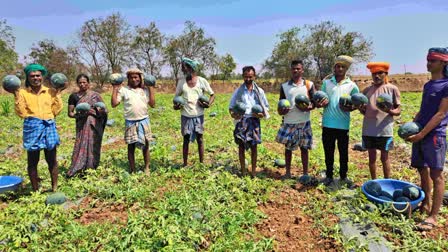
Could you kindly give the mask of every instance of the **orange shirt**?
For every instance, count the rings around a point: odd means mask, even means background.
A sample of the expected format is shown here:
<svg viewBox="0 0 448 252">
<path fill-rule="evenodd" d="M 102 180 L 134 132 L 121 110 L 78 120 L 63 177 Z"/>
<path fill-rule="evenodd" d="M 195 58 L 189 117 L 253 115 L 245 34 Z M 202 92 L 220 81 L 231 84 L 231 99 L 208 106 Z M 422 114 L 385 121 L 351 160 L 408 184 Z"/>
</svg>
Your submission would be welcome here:
<svg viewBox="0 0 448 252">
<path fill-rule="evenodd" d="M 17 115 L 22 118 L 35 117 L 43 120 L 54 119 L 62 110 L 63 103 L 62 102 L 61 96 L 56 90 L 43 86 L 42 85 L 40 90 L 37 94 L 32 91 L 31 87 L 19 89 L 18 93 L 15 98 L 15 110 Z"/>
</svg>

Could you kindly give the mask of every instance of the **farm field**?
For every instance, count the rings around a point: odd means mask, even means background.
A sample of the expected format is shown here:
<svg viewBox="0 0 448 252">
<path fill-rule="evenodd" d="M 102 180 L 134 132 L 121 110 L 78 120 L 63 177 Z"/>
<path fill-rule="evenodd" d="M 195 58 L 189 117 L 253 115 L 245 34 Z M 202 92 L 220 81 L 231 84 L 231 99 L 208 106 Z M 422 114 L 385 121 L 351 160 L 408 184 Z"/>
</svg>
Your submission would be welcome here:
<svg viewBox="0 0 448 252">
<path fill-rule="evenodd" d="M 181 167 L 182 137 L 180 133 L 180 112 L 172 110 L 172 94 L 156 94 L 156 108 L 150 110 L 151 128 L 156 137 L 151 147 L 151 175 L 147 176 L 143 173 L 128 174 L 126 145 L 123 140 L 124 124 L 121 107 L 110 110 L 110 93 L 104 93 L 103 98 L 109 109 L 109 119 L 115 120 L 115 125 L 105 130 L 100 168 L 89 170 L 83 178 L 66 179 L 64 175 L 70 164 L 75 135 L 75 122 L 67 116 L 68 94 L 64 94 L 64 110 L 56 119 L 62 142 L 57 151 L 60 170 L 59 191 L 65 193 L 70 202 L 62 206 L 44 205 L 51 187 L 47 166 L 41 153 L 39 176 L 43 179 L 40 192 L 32 193 L 26 170 L 26 153 L 22 147 L 22 121 L 14 112 L 12 95 L 0 95 L 0 113 L 10 110 L 9 115 L 0 115 L 0 175 L 19 175 L 25 180 L 19 193 L 0 195 L 0 251 L 7 251 L 112 251 L 285 251 L 366 251 L 367 247 L 358 245 L 355 239 L 344 238 L 337 224 L 341 216 L 362 223 L 366 219 L 375 224 L 380 232 L 388 241 L 387 245 L 395 251 L 448 251 L 448 208 L 442 207 L 438 228 L 430 232 L 415 232 L 413 226 L 423 218 L 419 213 L 414 213 L 411 219 L 392 213 L 388 208 L 370 212 L 365 210 L 366 199 L 359 188 L 329 192 L 321 185 L 312 188 L 304 187 L 292 180 L 283 181 L 279 178 L 286 171 L 274 167 L 274 159 L 283 157 L 283 146 L 274 141 L 282 119 L 275 111 L 278 98 L 277 94 L 268 94 L 272 112 L 270 119 L 262 121 L 263 143 L 260 147 L 257 178 L 240 177 L 237 159 L 237 146 L 233 141 L 233 124 L 228 112 L 229 94 L 218 94 L 214 105 L 205 113 L 205 164 L 199 164 L 195 144 L 190 146 L 189 167 Z M 398 138 L 395 127 L 395 149 L 391 152 L 392 178 L 418 183 L 417 171 L 409 168 L 411 145 Z M 321 110 L 311 112 L 315 147 L 310 154 L 310 173 L 320 178 L 325 169 L 320 126 Z M 359 186 L 369 179 L 367 152 L 357 152 L 350 150 L 349 177 Z M 410 121 L 420 105 L 421 93 L 402 93 L 402 116 L 396 120 L 402 122 Z M 350 146 L 361 141 L 362 116 L 356 111 L 351 114 Z M 299 152 L 294 152 L 293 175 L 297 177 L 301 175 Z M 143 157 L 137 152 L 137 167 L 143 167 Z M 217 112 L 217 117 L 209 117 L 210 112 Z M 339 163 L 336 155 L 336 172 Z"/>
</svg>

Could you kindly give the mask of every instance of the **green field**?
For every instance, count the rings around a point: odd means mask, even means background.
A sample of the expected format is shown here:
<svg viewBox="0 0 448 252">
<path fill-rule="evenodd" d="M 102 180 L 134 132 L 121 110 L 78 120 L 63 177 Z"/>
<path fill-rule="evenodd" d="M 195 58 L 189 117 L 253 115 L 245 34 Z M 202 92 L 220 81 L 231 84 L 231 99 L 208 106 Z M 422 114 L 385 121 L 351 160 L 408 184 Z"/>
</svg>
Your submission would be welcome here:
<svg viewBox="0 0 448 252">
<path fill-rule="evenodd" d="M 22 120 L 13 113 L 13 96 L 0 96 L 1 112 L 5 112 L 8 103 L 11 110 L 10 115 L 0 115 L 0 175 L 11 174 L 24 177 L 24 188 L 17 194 L 0 195 L 0 250 L 63 251 L 71 250 L 90 251 L 139 251 L 271 251 L 278 245 L 273 238 L 263 237 L 257 230 L 255 224 L 268 217 L 256 208 L 276 195 L 280 190 L 290 189 L 294 182 L 271 179 L 266 171 L 275 171 L 272 160 L 283 157 L 283 148 L 274 140 L 282 118 L 274 111 L 270 119 L 262 121 L 263 144 L 259 148 L 259 172 L 256 179 L 238 177 L 237 149 L 232 136 L 233 124 L 227 109 L 230 95 L 218 95 L 214 105 L 206 113 L 205 153 L 207 162 L 203 165 L 198 164 L 195 144 L 190 147 L 190 167 L 181 168 L 182 137 L 180 133 L 180 114 L 171 107 L 172 95 L 156 94 L 156 109 L 150 109 L 151 129 L 157 137 L 151 149 L 152 174 L 148 177 L 142 173 L 128 174 L 126 146 L 122 140 L 124 132 L 124 121 L 121 106 L 110 111 L 109 119 L 115 119 L 115 126 L 107 127 L 103 141 L 103 150 L 101 164 L 97 170 L 89 170 L 84 178 L 67 179 L 63 176 L 70 164 L 75 134 L 75 122 L 66 115 L 66 106 L 57 119 L 62 142 L 58 149 L 58 157 L 60 169 L 59 191 L 64 192 L 72 202 L 83 200 L 82 206 L 66 209 L 62 206 L 45 206 L 45 199 L 49 194 L 46 190 L 51 188 L 47 167 L 42 154 L 39 166 L 39 176 L 43 179 L 41 192 L 31 193 L 26 168 L 26 155 L 21 146 Z M 367 201 L 358 187 L 353 198 L 344 198 L 343 191 L 327 192 L 321 186 L 301 192 L 309 202 L 301 208 L 314 222 L 314 227 L 320 230 L 322 237 L 332 240 L 338 250 L 366 250 L 357 246 L 354 240 L 344 240 L 338 226 L 328 226 L 326 220 L 330 215 L 339 214 L 361 222 L 364 218 L 373 221 L 388 240 L 393 250 L 416 251 L 448 251 L 447 231 L 428 236 L 413 231 L 413 226 L 420 216 L 416 213 L 412 219 L 390 213 L 387 209 L 373 212 L 364 211 L 363 206 Z M 409 156 L 404 141 L 395 136 L 395 146 L 399 146 L 392 156 L 392 177 L 418 183 L 417 171 L 408 168 Z M 320 138 L 321 134 L 320 125 L 321 110 L 311 112 L 316 148 L 311 152 L 310 161 L 311 173 L 318 177 L 324 170 L 324 156 Z M 359 185 L 369 179 L 367 154 L 363 153 L 363 158 L 351 158 L 349 166 L 349 177 Z M 420 93 L 403 93 L 401 122 L 410 121 L 420 105 Z M 354 111 L 350 136 L 351 144 L 361 141 L 362 116 Z M 90 211 L 101 211 L 96 216 L 111 214 L 106 221 L 89 221 L 85 215 Z M 448 210 L 444 206 L 439 224 L 447 227 Z M 277 95 L 268 94 L 271 109 L 276 107 Z M 138 152 L 137 167 L 143 167 L 142 157 Z M 110 95 L 105 93 L 104 98 L 110 109 Z M 297 167 L 299 154 L 295 152 L 294 167 Z M 209 112 L 217 112 L 217 117 L 208 117 Z M 64 95 L 64 101 L 68 101 L 68 95 Z M 312 251 L 314 245 L 310 244 L 308 248 Z"/>
</svg>

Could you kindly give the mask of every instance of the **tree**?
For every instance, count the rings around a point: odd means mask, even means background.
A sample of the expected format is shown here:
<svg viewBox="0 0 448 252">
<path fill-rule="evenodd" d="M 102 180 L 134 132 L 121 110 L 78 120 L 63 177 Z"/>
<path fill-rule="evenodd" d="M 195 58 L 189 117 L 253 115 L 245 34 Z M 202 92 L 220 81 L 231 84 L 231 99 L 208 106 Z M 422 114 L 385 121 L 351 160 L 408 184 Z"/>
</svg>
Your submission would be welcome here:
<svg viewBox="0 0 448 252">
<path fill-rule="evenodd" d="M 208 70 L 216 56 L 215 49 L 216 41 L 211 37 L 206 37 L 204 29 L 197 27 L 195 23 L 191 21 L 186 21 L 183 33 L 177 37 L 169 37 L 165 51 L 165 58 L 171 68 L 172 74 L 177 83 L 179 77 L 180 67 L 180 61 L 183 56 L 197 60 L 201 63 L 200 71 Z"/>
<path fill-rule="evenodd" d="M 219 63 L 219 68 L 221 72 L 223 81 L 224 84 L 224 80 L 227 80 L 230 76 L 230 75 L 236 67 L 236 62 L 235 64 L 233 57 L 229 54 L 227 54 L 220 58 Z"/>
<path fill-rule="evenodd" d="M 132 43 L 131 48 L 133 49 L 132 58 L 136 63 L 137 67 L 144 70 L 154 76 L 159 77 L 161 68 L 165 63 L 165 59 L 163 53 L 163 43 L 165 39 L 164 35 L 160 31 L 156 26 L 155 22 L 151 22 L 147 27 L 142 27 L 136 26 L 135 31 L 136 35 Z"/>
<path fill-rule="evenodd" d="M 12 72 L 16 67 L 18 60 L 18 56 L 15 50 L 15 37 L 12 32 L 12 28 L 7 24 L 5 19 L 0 20 L 0 73 L 1 75 Z"/>
</svg>

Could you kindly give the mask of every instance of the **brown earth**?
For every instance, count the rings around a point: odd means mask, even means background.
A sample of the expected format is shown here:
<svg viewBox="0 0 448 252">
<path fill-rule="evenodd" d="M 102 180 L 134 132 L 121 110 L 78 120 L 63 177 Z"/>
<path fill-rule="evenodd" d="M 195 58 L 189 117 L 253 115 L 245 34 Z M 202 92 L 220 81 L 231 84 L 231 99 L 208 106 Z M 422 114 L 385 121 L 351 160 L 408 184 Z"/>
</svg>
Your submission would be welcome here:
<svg viewBox="0 0 448 252">
<path fill-rule="evenodd" d="M 94 223 L 102 223 L 107 222 L 120 225 L 124 225 L 127 223 L 128 215 L 127 211 L 128 209 L 125 205 L 121 204 L 110 204 L 100 201 L 96 201 L 90 197 L 86 197 L 79 205 L 78 209 L 84 210 L 83 214 L 76 220 L 80 223 L 84 225 L 88 225 Z"/>
</svg>

